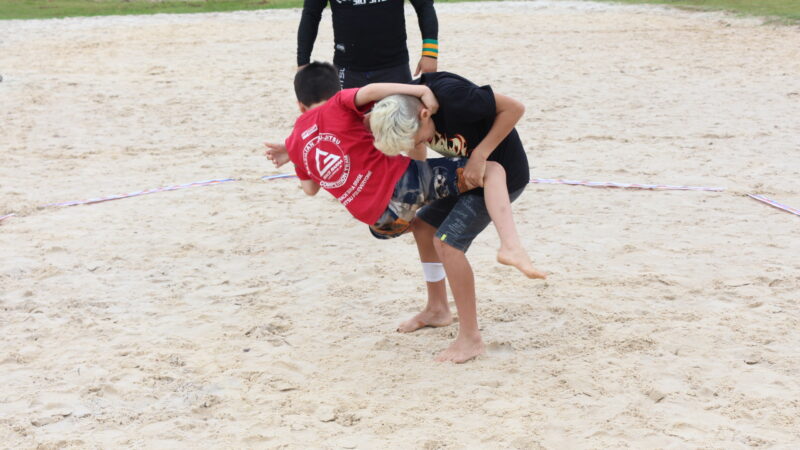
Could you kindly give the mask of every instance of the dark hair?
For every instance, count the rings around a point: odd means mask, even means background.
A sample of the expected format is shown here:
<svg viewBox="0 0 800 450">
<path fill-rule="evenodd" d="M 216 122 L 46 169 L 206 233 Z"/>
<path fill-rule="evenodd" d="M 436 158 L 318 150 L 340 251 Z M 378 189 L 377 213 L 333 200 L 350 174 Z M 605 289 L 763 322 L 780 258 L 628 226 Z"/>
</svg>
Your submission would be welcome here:
<svg viewBox="0 0 800 450">
<path fill-rule="evenodd" d="M 336 68 L 331 63 L 317 62 L 312 62 L 297 72 L 294 79 L 294 88 L 298 101 L 304 105 L 309 106 L 327 100 L 332 97 L 341 90 L 341 87 Z"/>
</svg>

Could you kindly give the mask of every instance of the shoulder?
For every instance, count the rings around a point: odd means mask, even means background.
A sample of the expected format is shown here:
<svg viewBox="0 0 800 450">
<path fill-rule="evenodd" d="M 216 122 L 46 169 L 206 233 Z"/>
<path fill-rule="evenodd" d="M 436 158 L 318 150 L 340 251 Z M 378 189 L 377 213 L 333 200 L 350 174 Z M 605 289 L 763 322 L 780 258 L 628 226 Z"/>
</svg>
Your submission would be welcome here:
<svg viewBox="0 0 800 450">
<path fill-rule="evenodd" d="M 355 98 L 359 88 L 350 88 L 341 90 L 325 102 L 323 106 L 330 107 L 336 107 L 350 109 L 355 109 Z"/>
<path fill-rule="evenodd" d="M 433 72 L 423 74 L 419 79 L 421 83 L 426 85 L 435 91 L 435 88 L 475 87 L 479 87 L 476 84 L 461 76 L 450 72 Z"/>
<path fill-rule="evenodd" d="M 324 114 L 324 110 L 327 102 L 325 104 L 318 106 L 303 113 L 296 119 L 288 140 L 291 139 L 295 143 L 300 145 L 311 135 L 316 131 L 316 127 L 320 119 L 320 116 Z"/>
<path fill-rule="evenodd" d="M 355 99 L 356 95 L 361 88 L 357 87 L 351 88 L 343 89 L 337 93 L 334 97 L 335 97 L 342 103 L 350 104 L 355 105 Z"/>
<path fill-rule="evenodd" d="M 434 73 L 424 74 L 423 83 L 430 88 L 439 101 L 442 108 L 447 104 L 453 104 L 462 107 L 473 102 L 479 102 L 483 103 L 495 98 L 492 89 L 489 85 L 479 86 L 471 81 L 459 75 L 448 72 L 436 72 Z"/>
<path fill-rule="evenodd" d="M 284 141 L 287 151 L 291 155 L 297 152 L 298 148 L 302 146 L 302 136 L 309 126 L 309 121 L 307 115 L 309 113 L 305 113 L 296 120 L 293 128 L 289 136 Z"/>
</svg>

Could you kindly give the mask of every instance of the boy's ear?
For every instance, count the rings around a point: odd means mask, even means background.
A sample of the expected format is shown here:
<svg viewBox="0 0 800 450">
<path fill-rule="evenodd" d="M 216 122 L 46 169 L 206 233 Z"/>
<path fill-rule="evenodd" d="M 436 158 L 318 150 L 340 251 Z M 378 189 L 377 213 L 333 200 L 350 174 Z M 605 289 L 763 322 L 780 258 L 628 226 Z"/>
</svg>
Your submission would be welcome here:
<svg viewBox="0 0 800 450">
<path fill-rule="evenodd" d="M 301 113 L 306 113 L 304 112 L 308 111 L 308 107 L 299 101 L 297 101 L 297 104 Z"/>
<path fill-rule="evenodd" d="M 365 114 L 363 119 L 363 123 L 367 129 L 368 130 L 371 132 L 372 132 L 370 122 L 371 111 L 370 113 Z"/>
<path fill-rule="evenodd" d="M 431 117 L 431 113 L 429 109 L 423 106 L 420 110 L 419 116 L 420 120 L 425 120 Z"/>
</svg>

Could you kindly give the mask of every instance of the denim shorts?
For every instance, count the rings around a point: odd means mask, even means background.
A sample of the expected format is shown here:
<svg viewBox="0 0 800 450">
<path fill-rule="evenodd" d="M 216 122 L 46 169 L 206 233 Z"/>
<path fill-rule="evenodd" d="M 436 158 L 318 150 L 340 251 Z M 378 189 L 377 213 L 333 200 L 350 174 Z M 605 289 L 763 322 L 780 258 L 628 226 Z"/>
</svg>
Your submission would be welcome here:
<svg viewBox="0 0 800 450">
<path fill-rule="evenodd" d="M 393 194 L 386 209 L 378 220 L 370 228 L 370 232 L 376 237 L 382 239 L 394 238 L 403 234 L 409 230 L 410 224 L 419 208 L 438 200 L 457 197 L 460 193 L 466 190 L 466 186 L 463 176 L 463 169 L 467 162 L 466 158 L 433 158 L 422 161 L 412 160 L 405 172 L 395 185 Z"/>
<path fill-rule="evenodd" d="M 435 236 L 443 242 L 459 250 L 466 252 L 475 238 L 486 228 L 491 221 L 483 196 L 470 193 L 457 197 L 438 200 L 420 209 L 417 213 L 417 217 L 437 229 Z M 517 190 L 509 193 L 510 201 L 514 201 L 521 195 L 525 188 L 525 186 Z"/>
</svg>

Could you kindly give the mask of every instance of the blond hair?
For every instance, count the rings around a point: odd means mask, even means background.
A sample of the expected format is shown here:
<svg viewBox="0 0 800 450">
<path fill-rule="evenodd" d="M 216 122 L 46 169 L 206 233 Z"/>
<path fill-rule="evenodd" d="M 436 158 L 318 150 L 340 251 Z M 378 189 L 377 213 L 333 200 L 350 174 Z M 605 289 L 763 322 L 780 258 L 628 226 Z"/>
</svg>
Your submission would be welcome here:
<svg viewBox="0 0 800 450">
<path fill-rule="evenodd" d="M 371 111 L 369 121 L 371 130 L 374 137 L 374 146 L 387 155 L 392 156 L 413 150 L 415 146 L 415 136 L 420 126 L 419 112 L 422 106 L 420 99 L 416 97 L 407 95 L 390 95 L 376 103 Z"/>
</svg>

